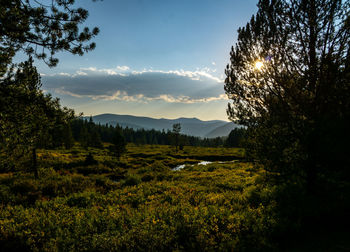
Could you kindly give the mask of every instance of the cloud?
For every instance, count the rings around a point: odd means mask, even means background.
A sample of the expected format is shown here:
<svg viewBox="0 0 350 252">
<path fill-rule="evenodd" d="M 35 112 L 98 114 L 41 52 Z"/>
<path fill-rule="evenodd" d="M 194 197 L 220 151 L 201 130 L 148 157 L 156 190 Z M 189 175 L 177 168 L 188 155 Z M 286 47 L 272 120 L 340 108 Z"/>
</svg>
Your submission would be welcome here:
<svg viewBox="0 0 350 252">
<path fill-rule="evenodd" d="M 84 76 L 89 75 L 87 73 L 79 70 L 77 72 L 76 70 L 76 75 L 84 75 L 82 76 L 86 75 Z"/>
<path fill-rule="evenodd" d="M 109 101 L 113 100 L 117 100 L 133 102 L 139 102 L 146 103 L 152 101 L 164 101 L 170 103 L 186 103 L 188 104 L 204 102 L 209 102 L 219 100 L 226 100 L 227 98 L 225 94 L 222 94 L 216 97 L 210 97 L 195 99 L 192 98 L 187 96 L 179 96 L 175 97 L 171 95 L 167 94 L 163 94 L 155 97 L 147 97 L 142 94 L 135 95 L 133 96 L 129 96 L 126 92 L 122 92 L 118 91 L 117 92 L 109 96 L 110 95 L 100 95 L 94 96 L 90 95 L 86 96 L 95 100 L 100 100 L 100 99 Z M 73 94 L 69 94 L 73 96 L 75 95 Z"/>
<path fill-rule="evenodd" d="M 118 66 L 114 68 L 98 69 L 94 67 L 85 68 L 81 68 L 80 71 L 87 74 L 86 72 L 103 74 L 112 75 L 119 75 L 123 76 L 126 74 L 122 73 L 129 70 L 129 67 L 127 66 Z"/>
<path fill-rule="evenodd" d="M 70 76 L 70 74 L 61 72 L 62 73 L 58 73 L 57 75 L 62 76 Z"/>
<path fill-rule="evenodd" d="M 99 69 L 94 67 L 82 68 L 72 74 L 62 73 L 52 75 L 42 74 L 43 84 L 45 89 L 60 95 L 65 95 L 77 98 L 89 98 L 93 100 L 113 100 L 131 102 L 141 102 L 146 103 L 154 101 L 163 101 L 169 103 L 195 103 L 208 102 L 227 99 L 223 89 L 223 80 L 213 75 L 214 70 L 207 68 L 195 70 L 197 71 L 177 70 L 170 70 L 166 71 L 162 70 L 145 69 L 141 70 L 132 70 L 127 66 L 116 66 L 118 67 L 107 69 Z"/>
<path fill-rule="evenodd" d="M 204 76 L 204 78 L 210 79 L 219 83 L 223 82 L 224 81 L 214 76 L 209 73 L 210 71 L 214 72 L 217 70 L 209 70 L 209 68 L 205 68 L 201 70 L 191 71 L 186 71 L 182 69 L 178 70 L 168 70 L 170 71 L 155 70 L 149 69 L 151 70 L 133 71 L 132 74 L 138 75 L 136 74 L 153 73 L 159 73 L 164 74 L 175 75 L 185 77 L 187 77 L 193 80 L 202 80 Z"/>
</svg>

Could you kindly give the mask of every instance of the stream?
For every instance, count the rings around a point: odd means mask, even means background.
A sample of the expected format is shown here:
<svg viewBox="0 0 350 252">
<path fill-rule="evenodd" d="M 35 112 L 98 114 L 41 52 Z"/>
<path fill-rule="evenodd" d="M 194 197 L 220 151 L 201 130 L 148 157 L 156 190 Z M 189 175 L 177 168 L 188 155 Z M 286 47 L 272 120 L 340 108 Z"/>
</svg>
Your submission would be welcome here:
<svg viewBox="0 0 350 252">
<path fill-rule="evenodd" d="M 231 161 L 220 161 L 216 162 L 210 161 L 201 161 L 195 165 L 207 165 L 213 163 L 221 163 L 219 164 L 228 163 L 233 163 L 239 160 L 235 160 Z M 194 166 L 194 164 L 190 165 L 192 164 L 180 164 L 182 165 L 178 165 L 175 167 L 171 169 L 174 171 L 179 171 L 186 167 L 187 166 Z"/>
</svg>

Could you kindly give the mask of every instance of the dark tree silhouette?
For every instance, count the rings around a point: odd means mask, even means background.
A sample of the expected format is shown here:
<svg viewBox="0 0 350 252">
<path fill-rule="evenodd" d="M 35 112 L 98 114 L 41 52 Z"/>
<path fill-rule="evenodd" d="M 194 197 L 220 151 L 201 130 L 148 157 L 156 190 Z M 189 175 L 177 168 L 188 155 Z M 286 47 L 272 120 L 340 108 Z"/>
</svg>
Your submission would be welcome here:
<svg viewBox="0 0 350 252">
<path fill-rule="evenodd" d="M 95 48 L 95 43 L 86 44 L 100 31 L 96 27 L 91 30 L 87 27 L 79 31 L 80 25 L 88 18 L 88 11 L 82 8 L 74 8 L 74 0 L 65 1 L 59 0 L 48 1 L 32 0 L 13 0 L 11 1 L 1 0 L 0 11 L 0 75 L 5 72 L 8 65 L 17 51 L 22 50 L 27 54 L 43 60 L 50 66 L 54 66 L 58 64 L 58 59 L 54 57 L 55 53 L 61 51 L 67 51 L 73 54 L 81 55 Z M 48 58 L 46 51 L 48 51 L 50 56 Z"/>
<path fill-rule="evenodd" d="M 73 137 L 71 128 L 69 122 L 68 124 L 64 126 L 63 131 L 63 143 L 65 148 L 67 149 L 71 149 L 74 145 L 74 139 Z"/>
<path fill-rule="evenodd" d="M 317 176 L 324 169 L 329 169 L 346 171 L 349 164 L 349 133 L 346 129 L 350 111 L 350 30 L 349 1 L 333 0 L 286 0 L 282 1 L 268 0 L 259 0 L 257 13 L 246 26 L 238 30 L 238 42 L 232 47 L 230 63 L 226 69 L 225 91 L 231 100 L 227 112 L 230 119 L 248 127 L 248 154 L 262 162 L 267 170 L 276 172 L 285 180 L 296 178 L 303 178 L 311 188 Z"/>
<path fill-rule="evenodd" d="M 180 138 L 181 124 L 179 123 L 175 124 L 173 124 L 173 128 L 172 132 L 174 136 L 174 141 L 176 152 L 178 151 L 179 142 Z"/>
<path fill-rule="evenodd" d="M 110 146 L 110 150 L 119 160 L 121 156 L 126 150 L 126 143 L 125 139 L 122 134 L 120 129 L 118 128 L 117 127 L 114 131 L 112 138 L 112 145 Z"/>
<path fill-rule="evenodd" d="M 29 0 L 21 0 L 5 1 L 1 0 L 0 5 L 0 105 L 1 109 L 0 116 L 0 165 L 7 168 L 17 166 L 22 158 L 28 156 L 28 149 L 32 154 L 32 168 L 37 178 L 38 174 L 36 158 L 36 147 L 45 146 L 49 141 L 51 146 L 63 146 L 64 130 L 68 123 L 68 118 L 72 117 L 73 111 L 60 107 L 59 100 L 53 98 L 49 95 L 44 95 L 40 89 L 41 85 L 40 77 L 33 65 L 32 56 L 45 61 L 51 67 L 57 65 L 58 59 L 53 56 L 60 51 L 67 51 L 73 54 L 81 55 L 95 48 L 95 43 L 86 44 L 99 32 L 98 28 L 90 29 L 86 27 L 79 31 L 81 24 L 88 18 L 88 12 L 81 8 L 73 8 L 75 0 L 64 1 L 60 0 L 47 1 Z M 17 71 L 12 64 L 12 59 L 19 50 L 29 55 L 29 60 L 16 66 Z M 72 145 L 66 141 L 66 146 Z M 48 50 L 50 57 L 46 56 Z"/>
<path fill-rule="evenodd" d="M 236 128 L 231 131 L 224 144 L 225 147 L 241 147 L 246 134 L 246 129 L 242 128 Z"/>
<path fill-rule="evenodd" d="M 8 75 L 1 83 L 0 96 L 0 105 L 1 109 L 0 116 L 0 166 L 10 168 L 19 166 L 28 159 L 31 160 L 31 167 L 36 177 L 38 177 L 36 154 L 36 149 L 45 141 L 48 145 L 51 138 L 42 138 L 48 136 L 50 131 L 52 130 L 60 123 L 67 125 L 74 116 L 74 112 L 66 108 L 61 108 L 58 99 L 54 99 L 49 95 L 45 95 L 40 89 L 41 85 L 40 76 L 33 65 L 33 61 L 30 57 L 29 61 L 19 64 L 17 71 L 13 74 Z"/>
</svg>

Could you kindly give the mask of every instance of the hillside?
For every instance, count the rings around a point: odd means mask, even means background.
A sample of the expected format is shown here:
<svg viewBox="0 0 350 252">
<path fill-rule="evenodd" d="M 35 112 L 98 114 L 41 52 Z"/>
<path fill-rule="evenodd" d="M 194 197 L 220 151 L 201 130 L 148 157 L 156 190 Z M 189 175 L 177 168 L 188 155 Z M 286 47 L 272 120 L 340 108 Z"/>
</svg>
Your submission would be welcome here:
<svg viewBox="0 0 350 252">
<path fill-rule="evenodd" d="M 92 117 L 94 122 L 103 124 L 107 123 L 114 126 L 117 124 L 121 125 L 123 127 L 127 127 L 135 129 L 139 129 L 143 128 L 145 129 L 166 130 L 172 130 L 172 125 L 176 123 L 181 123 L 181 133 L 188 135 L 213 138 L 223 136 L 227 136 L 231 130 L 238 125 L 224 121 L 219 120 L 203 121 L 196 118 L 189 118 L 167 119 L 162 118 L 158 119 L 147 117 L 143 117 L 127 115 L 107 114 L 101 114 Z"/>
<path fill-rule="evenodd" d="M 209 138 L 213 138 L 219 135 L 227 136 L 233 129 L 237 127 L 237 125 L 231 122 L 229 122 L 225 124 L 216 128 L 210 132 L 205 135 L 205 137 Z"/>
</svg>

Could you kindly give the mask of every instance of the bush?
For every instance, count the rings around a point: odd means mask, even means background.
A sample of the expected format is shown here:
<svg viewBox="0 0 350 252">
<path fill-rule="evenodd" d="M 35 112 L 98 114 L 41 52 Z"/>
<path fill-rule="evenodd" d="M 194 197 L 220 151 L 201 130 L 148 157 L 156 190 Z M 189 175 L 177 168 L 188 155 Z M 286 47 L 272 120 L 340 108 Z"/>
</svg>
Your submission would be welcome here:
<svg viewBox="0 0 350 252">
<path fill-rule="evenodd" d="M 141 183 L 141 179 L 138 176 L 134 175 L 128 175 L 125 180 L 124 179 L 123 185 L 128 186 L 133 186 L 137 185 Z"/>
<path fill-rule="evenodd" d="M 154 179 L 154 176 L 150 174 L 146 174 L 142 176 L 141 180 L 144 182 L 148 182 Z"/>
<path fill-rule="evenodd" d="M 84 194 L 75 194 L 71 196 L 67 199 L 67 205 L 71 207 L 87 208 L 87 207 L 91 206 L 91 200 L 89 196 L 90 195 Z"/>
<path fill-rule="evenodd" d="M 86 166 L 93 165 L 95 165 L 99 163 L 96 161 L 91 153 L 91 151 L 86 157 L 84 163 Z"/>
</svg>

